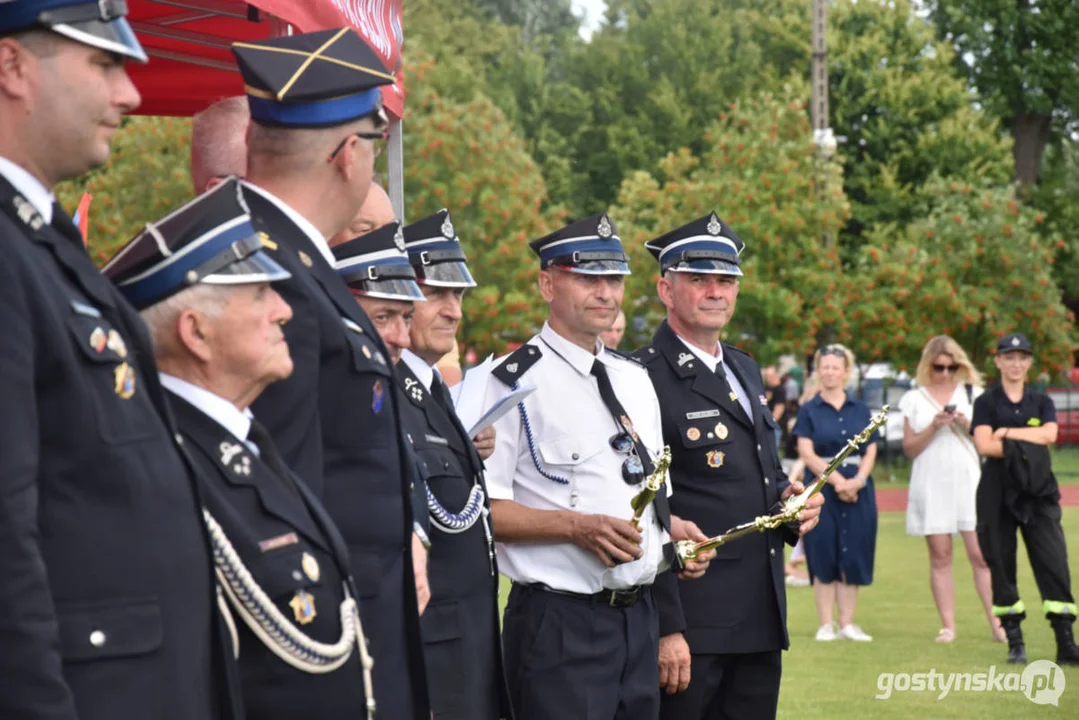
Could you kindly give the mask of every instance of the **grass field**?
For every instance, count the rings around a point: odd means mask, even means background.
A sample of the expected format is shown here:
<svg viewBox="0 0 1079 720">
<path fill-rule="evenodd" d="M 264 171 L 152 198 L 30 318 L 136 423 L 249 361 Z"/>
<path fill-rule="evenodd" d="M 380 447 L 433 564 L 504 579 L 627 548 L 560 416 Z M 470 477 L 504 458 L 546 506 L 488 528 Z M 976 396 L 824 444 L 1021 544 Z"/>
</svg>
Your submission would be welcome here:
<svg viewBox="0 0 1079 720">
<path fill-rule="evenodd" d="M 873 473 L 874 478 L 880 487 L 895 487 L 909 485 L 910 470 L 911 466 L 910 461 L 900 455 L 891 457 L 886 461 L 879 462 Z M 1079 484 L 1079 447 L 1067 446 L 1052 449 L 1052 462 L 1054 472 L 1060 484 Z"/>
<path fill-rule="evenodd" d="M 989 627 L 971 582 L 971 572 L 959 539 L 956 543 L 957 640 L 949 646 L 933 642 L 940 625 L 928 586 L 928 560 L 923 539 L 906 536 L 904 513 L 882 513 L 880 520 L 874 584 L 862 591 L 855 621 L 875 639 L 870 643 L 837 642 L 820 644 L 812 638 L 818 626 L 811 588 L 788 588 L 789 626 L 792 648 L 786 655 L 778 718 L 790 720 L 888 718 L 972 719 L 1079 718 L 1079 667 L 1065 670 L 1066 686 L 1057 706 L 1032 704 L 1022 692 L 952 692 L 938 701 L 938 692 L 894 692 L 887 700 L 877 700 L 879 673 L 988 673 L 993 665 L 1000 674 L 1014 671 L 1004 663 L 1006 646 L 991 642 Z M 1020 542 L 1019 576 L 1020 592 L 1031 614 L 1023 625 L 1029 659 L 1055 659 L 1055 646 L 1050 626 L 1040 615 L 1041 601 Z M 1073 580 L 1079 573 L 1079 507 L 1064 511 L 1064 526 L 1070 550 Z M 503 603 L 509 586 L 503 577 Z"/>
</svg>

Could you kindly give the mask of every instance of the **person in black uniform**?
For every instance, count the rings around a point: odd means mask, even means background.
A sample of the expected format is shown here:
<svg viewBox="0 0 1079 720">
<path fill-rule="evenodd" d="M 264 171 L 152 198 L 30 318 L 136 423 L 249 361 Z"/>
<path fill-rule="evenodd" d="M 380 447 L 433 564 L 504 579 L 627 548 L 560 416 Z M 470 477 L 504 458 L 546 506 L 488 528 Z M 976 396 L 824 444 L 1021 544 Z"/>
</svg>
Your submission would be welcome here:
<svg viewBox="0 0 1079 720">
<path fill-rule="evenodd" d="M 111 137 L 124 114 L 138 105 L 139 97 L 124 70 L 125 59 L 147 59 L 124 18 L 123 2 L 61 0 L 13 0 L 0 5 L 0 307 L 5 334 L 0 359 L 0 521 L 0 718 L 115 720 L 119 718 L 201 720 L 240 716 L 230 689 L 226 636 L 215 615 L 212 560 L 191 470 L 182 457 L 153 362 L 150 341 L 136 313 L 98 271 L 85 250 L 82 235 L 51 196 L 54 185 L 107 162 Z"/>
<path fill-rule="evenodd" d="M 288 379 L 269 386 L 251 408 L 268 429 L 286 462 L 318 495 L 345 537 L 359 594 L 361 614 L 378 661 L 374 669 L 375 691 L 382 718 L 429 720 L 413 562 L 421 569 L 424 549 L 414 534 L 411 508 L 414 468 L 408 457 L 387 349 L 333 267 L 334 259 L 326 240 L 347 226 L 362 205 L 372 180 L 373 160 L 386 136 L 379 87 L 393 81 L 379 59 L 354 31 L 346 28 L 233 45 L 246 86 L 252 122 L 248 131 L 248 174 L 243 193 L 257 228 L 272 237 L 271 256 L 293 276 L 276 287 L 295 315 L 284 328 L 296 369 Z"/>
<path fill-rule="evenodd" d="M 1071 588 L 1065 537 L 1061 525 L 1060 492 L 1052 472 L 1048 446 L 1056 442 L 1059 427 L 1052 398 L 1027 386 L 1026 379 L 1032 364 L 1032 347 L 1026 335 L 1017 332 L 1000 338 L 995 359 L 1002 381 L 975 399 L 971 424 L 976 449 L 986 459 L 976 494 L 976 530 L 983 555 L 990 569 L 993 597 L 992 612 L 1001 619 L 1009 644 L 1008 663 L 1026 664 L 1027 660 L 1020 624 L 1026 615 L 1024 602 L 1019 597 L 1016 578 L 1017 529 L 1022 532 L 1030 562 L 1043 602 L 1043 611 L 1056 635 L 1058 665 L 1079 665 L 1079 651 L 1072 632 L 1078 609 Z"/>
<path fill-rule="evenodd" d="M 488 457 L 494 449 L 494 428 L 484 430 L 481 437 L 470 438 L 454 411 L 453 401 L 436 365 L 453 350 L 465 291 L 476 285 L 447 209 L 404 227 L 404 243 L 426 301 L 417 305 L 410 327 L 410 343 L 396 366 L 397 379 L 404 398 L 403 415 L 415 445 L 427 489 L 432 548 L 428 568 L 432 599 L 421 621 L 434 720 L 495 720 L 513 717 L 504 676 L 498 606 L 498 575 L 479 443 Z"/>
<path fill-rule="evenodd" d="M 202 486 L 204 518 L 210 532 L 219 583 L 229 604 L 219 603 L 232 632 L 241 675 L 245 709 L 249 717 L 270 720 L 309 718 L 349 720 L 363 717 L 370 683 L 357 642 L 360 634 L 346 547 L 331 519 L 309 489 L 282 462 L 265 428 L 250 414 L 249 405 L 268 385 L 291 374 L 292 363 L 282 329 L 292 311 L 269 284 L 290 276 L 262 250 L 264 241 L 253 228 L 236 179 L 230 179 L 138 234 L 106 267 L 106 273 L 140 311 L 151 333 L 161 378 Z"/>
<path fill-rule="evenodd" d="M 788 481 L 781 468 L 774 436 L 775 422 L 767 406 L 759 368 L 749 355 L 719 340 L 733 313 L 739 287 L 741 240 L 713 212 L 645 244 L 660 263 L 659 297 L 667 309 L 667 318 L 654 335 L 652 343 L 635 354 L 646 366 L 660 401 L 664 437 L 671 446 L 671 512 L 695 523 L 709 536 L 774 511 L 778 502 L 803 490 L 801 483 Z M 671 720 L 710 720 L 775 717 L 781 676 L 781 650 L 787 648 L 783 542 L 796 543 L 797 531 L 786 530 L 776 533 L 754 534 L 718 548 L 713 571 L 696 583 L 679 583 L 669 574 L 654 590 L 660 614 L 660 684 L 665 689 L 659 717 Z M 816 495 L 802 515 L 800 533 L 815 526 L 823 499 Z"/>
</svg>

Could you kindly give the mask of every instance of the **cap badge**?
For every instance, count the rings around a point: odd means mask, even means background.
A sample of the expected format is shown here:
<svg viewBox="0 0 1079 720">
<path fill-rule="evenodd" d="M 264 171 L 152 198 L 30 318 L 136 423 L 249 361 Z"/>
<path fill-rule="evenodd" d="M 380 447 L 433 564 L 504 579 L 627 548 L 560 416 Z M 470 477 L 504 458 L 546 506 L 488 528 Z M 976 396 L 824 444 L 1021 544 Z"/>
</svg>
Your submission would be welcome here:
<svg viewBox="0 0 1079 720">
<path fill-rule="evenodd" d="M 121 399 L 126 400 L 130 399 L 135 393 L 135 373 L 133 369 L 127 362 L 123 362 L 114 370 L 114 378 L 115 392 Z"/>
<path fill-rule="evenodd" d="M 313 582 L 318 582 L 320 575 L 320 567 L 315 557 L 306 552 L 302 554 L 301 564 L 304 574 Z"/>
<path fill-rule="evenodd" d="M 304 625 L 311 623 L 317 615 L 315 607 L 314 597 L 302 590 L 296 593 L 289 603 L 296 620 L 299 624 Z"/>
<path fill-rule="evenodd" d="M 714 236 L 718 236 L 722 230 L 722 226 L 715 214 L 713 213 L 707 225 L 707 229 L 710 234 Z"/>
<path fill-rule="evenodd" d="M 441 229 L 442 234 L 447 238 L 451 239 L 455 237 L 455 230 L 453 225 L 451 221 L 448 216 L 447 217 L 442 224 Z"/>
<path fill-rule="evenodd" d="M 1018 337 L 1013 337 L 1011 341 L 1011 345 L 1014 347 L 1020 345 L 1020 341 Z"/>
<path fill-rule="evenodd" d="M 402 229 L 399 225 L 395 233 L 393 240 L 395 247 L 400 251 L 404 252 L 406 249 L 406 245 Z"/>
<path fill-rule="evenodd" d="M 712 450 L 707 452 L 706 458 L 708 466 L 711 468 L 719 468 L 723 466 L 725 458 L 725 453 L 721 451 Z"/>
<path fill-rule="evenodd" d="M 610 238 L 613 234 L 613 229 L 609 220 L 605 214 L 600 220 L 597 227 L 597 235 L 601 238 Z"/>
</svg>

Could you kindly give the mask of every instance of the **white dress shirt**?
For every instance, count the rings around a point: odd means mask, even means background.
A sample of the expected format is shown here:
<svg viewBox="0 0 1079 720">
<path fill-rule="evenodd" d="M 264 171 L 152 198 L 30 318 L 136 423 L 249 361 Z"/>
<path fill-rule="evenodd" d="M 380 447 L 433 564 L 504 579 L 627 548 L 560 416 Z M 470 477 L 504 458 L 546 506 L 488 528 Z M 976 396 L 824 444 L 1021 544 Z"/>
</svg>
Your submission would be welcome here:
<svg viewBox="0 0 1079 720">
<path fill-rule="evenodd" d="M 242 181 L 243 186 L 254 191 L 275 205 L 306 234 L 329 265 L 333 267 L 336 261 L 327 240 L 317 228 L 306 218 L 282 200 L 263 188 L 246 181 Z"/>
<path fill-rule="evenodd" d="M 55 199 L 54 194 L 47 189 L 43 183 L 25 169 L 0 155 L 0 174 L 38 211 L 45 223 L 51 225 L 53 218 L 53 203 Z"/>
<path fill-rule="evenodd" d="M 607 368 L 613 389 L 648 451 L 656 458 L 663 446 L 659 404 L 647 371 L 638 364 L 606 351 L 598 342 L 595 355 L 565 339 L 547 324 L 528 342 L 539 349 L 543 357 L 518 377 L 520 387 L 536 386 L 536 390 L 523 401 L 529 422 L 527 433 L 519 411 L 511 411 L 496 422 L 496 450 L 485 463 L 489 496 L 494 500 L 510 500 L 530 508 L 545 510 L 569 510 L 585 514 L 604 514 L 628 520 L 632 517 L 631 499 L 644 485 L 626 485 L 621 468 L 628 455 L 614 451 L 609 442 L 621 429 L 603 402 L 591 369 L 597 358 Z M 669 538 L 656 520 L 651 504 L 641 519 L 642 558 L 607 569 L 593 553 L 572 543 L 497 543 L 500 571 L 516 582 L 541 583 L 558 590 L 587 594 L 652 583 L 662 562 L 662 548 Z M 490 378 L 484 404 L 489 407 L 510 390 L 503 382 Z M 564 484 L 546 477 L 544 473 L 569 481 Z"/>
<path fill-rule="evenodd" d="M 724 363 L 723 368 L 725 376 L 730 387 L 737 397 L 739 403 L 745 412 L 748 419 L 752 420 L 753 416 L 750 401 L 746 391 L 728 364 Z M 678 335 L 679 340 L 702 362 L 709 368 L 710 372 L 715 373 L 716 368 L 723 360 L 723 349 L 721 343 L 717 343 L 717 354 L 712 356 Z"/>
<path fill-rule="evenodd" d="M 407 349 L 404 349 L 401 354 L 401 361 L 405 363 L 416 377 L 423 385 L 428 392 L 430 392 L 434 376 L 438 371 L 424 360 L 414 353 Z"/>
<path fill-rule="evenodd" d="M 253 416 L 249 408 L 241 411 L 231 402 L 207 390 L 175 376 L 162 372 L 158 374 L 163 387 L 190 403 L 214 420 L 235 437 L 243 442 L 257 457 L 259 453 L 258 445 L 247 440 Z"/>
</svg>

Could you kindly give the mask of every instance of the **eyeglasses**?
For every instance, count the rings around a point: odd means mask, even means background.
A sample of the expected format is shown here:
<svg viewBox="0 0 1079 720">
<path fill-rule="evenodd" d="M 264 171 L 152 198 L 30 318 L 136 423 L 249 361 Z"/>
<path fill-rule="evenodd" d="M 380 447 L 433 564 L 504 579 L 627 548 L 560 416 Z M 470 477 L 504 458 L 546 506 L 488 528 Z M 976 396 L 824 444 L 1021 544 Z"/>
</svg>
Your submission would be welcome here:
<svg viewBox="0 0 1079 720">
<path fill-rule="evenodd" d="M 355 132 L 343 139 L 329 157 L 329 161 L 332 161 L 340 152 L 351 138 L 355 137 L 372 141 L 372 152 L 373 158 L 379 157 L 383 151 L 387 143 L 389 135 L 388 131 L 382 130 L 383 131 L 365 132 Z"/>
<path fill-rule="evenodd" d="M 613 435 L 609 440 L 610 446 L 617 452 L 629 455 L 622 465 L 622 474 L 624 482 L 629 485 L 636 485 L 644 481 L 644 466 L 638 454 L 634 440 L 627 431 Z"/>
<path fill-rule="evenodd" d="M 952 365 L 936 364 L 932 364 L 932 368 L 935 372 L 942 373 L 955 373 L 959 370 L 960 366 L 956 365 Z"/>
<path fill-rule="evenodd" d="M 822 356 L 831 355 L 839 357 L 846 358 L 846 351 L 842 345 L 834 344 L 823 346 L 818 353 Z"/>
</svg>

